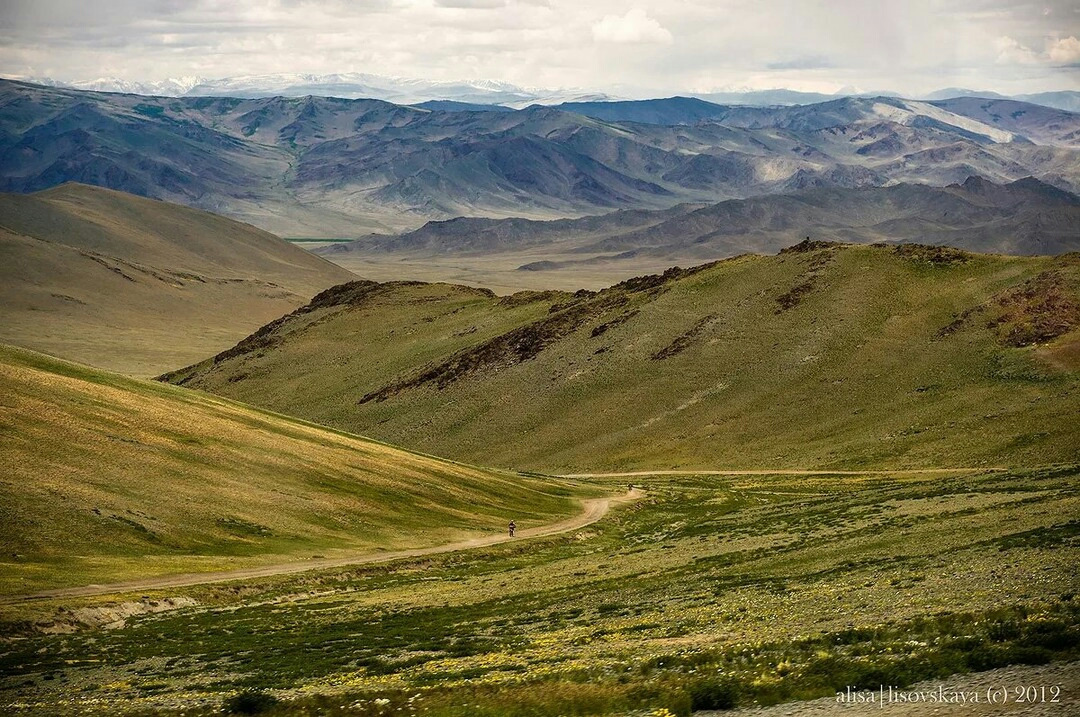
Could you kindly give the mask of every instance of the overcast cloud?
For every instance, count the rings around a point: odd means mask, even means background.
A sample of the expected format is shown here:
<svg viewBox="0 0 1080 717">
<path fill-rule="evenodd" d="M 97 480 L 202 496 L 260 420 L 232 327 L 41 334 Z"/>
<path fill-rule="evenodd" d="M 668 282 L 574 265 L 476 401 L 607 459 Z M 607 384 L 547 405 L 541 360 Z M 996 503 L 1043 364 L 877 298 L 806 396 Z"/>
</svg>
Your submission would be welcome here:
<svg viewBox="0 0 1080 717">
<path fill-rule="evenodd" d="M 494 79 L 531 87 L 578 87 L 631 96 L 781 87 L 830 92 L 845 86 L 916 94 L 951 85 L 1010 93 L 1080 88 L 1080 3 L 1071 0 L 1032 3 L 1014 0 L 907 0 L 891 3 L 868 0 L 646 0 L 631 3 L 609 0 L 0 0 L 0 75 L 77 81 L 109 76 L 138 82 L 193 75 L 211 78 L 254 74 L 362 72 L 429 79 Z"/>
</svg>

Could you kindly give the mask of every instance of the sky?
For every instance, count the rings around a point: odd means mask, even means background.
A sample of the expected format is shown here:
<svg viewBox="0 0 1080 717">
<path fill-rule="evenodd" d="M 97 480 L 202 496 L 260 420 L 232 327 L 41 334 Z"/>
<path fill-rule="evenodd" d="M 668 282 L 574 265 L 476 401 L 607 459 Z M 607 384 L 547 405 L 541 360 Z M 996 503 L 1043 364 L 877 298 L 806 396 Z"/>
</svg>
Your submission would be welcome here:
<svg viewBox="0 0 1080 717">
<path fill-rule="evenodd" d="M 322 74 L 356 72 L 434 80 L 489 79 L 535 88 L 579 88 L 630 97 L 754 89 L 895 91 L 911 96 L 950 86 L 1009 94 L 1080 89 L 1080 1 L 995 0 L 611 0 L 0 0 L 0 76 L 78 81 L 109 77 L 138 82 L 195 76 L 214 78 L 280 73 Z"/>
</svg>

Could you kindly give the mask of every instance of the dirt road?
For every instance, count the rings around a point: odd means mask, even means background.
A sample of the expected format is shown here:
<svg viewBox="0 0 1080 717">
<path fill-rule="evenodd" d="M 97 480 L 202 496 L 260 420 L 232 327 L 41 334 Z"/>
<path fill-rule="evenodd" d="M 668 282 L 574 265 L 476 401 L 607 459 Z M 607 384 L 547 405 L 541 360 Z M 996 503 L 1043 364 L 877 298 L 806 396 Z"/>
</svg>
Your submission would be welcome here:
<svg viewBox="0 0 1080 717">
<path fill-rule="evenodd" d="M 0 597 L 0 604 L 56 598 L 81 597 L 154 590 L 247 579 L 260 578 L 338 567 L 376 563 L 453 552 L 507 542 L 544 537 L 577 530 L 600 520 L 613 505 L 637 500 L 642 494 L 637 490 L 630 490 L 625 495 L 582 500 L 582 513 L 565 520 L 533 528 L 518 530 L 514 539 L 503 533 L 430 547 L 373 553 L 362 553 L 337 557 L 298 561 L 228 571 L 171 575 L 139 580 L 50 590 L 25 595 Z"/>
</svg>

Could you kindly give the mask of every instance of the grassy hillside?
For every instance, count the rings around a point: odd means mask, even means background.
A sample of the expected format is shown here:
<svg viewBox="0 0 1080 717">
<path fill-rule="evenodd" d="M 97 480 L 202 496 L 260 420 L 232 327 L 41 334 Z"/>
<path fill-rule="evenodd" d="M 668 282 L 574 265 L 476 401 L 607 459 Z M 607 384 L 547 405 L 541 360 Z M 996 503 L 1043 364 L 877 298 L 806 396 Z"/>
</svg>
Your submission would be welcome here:
<svg viewBox="0 0 1080 717">
<path fill-rule="evenodd" d="M 916 246 L 887 247 L 804 244 L 775 256 L 744 256 L 688 271 L 629 281 L 596 294 L 532 293 L 499 298 L 485 291 L 439 284 L 354 283 L 323 293 L 309 306 L 270 325 L 216 358 L 167 376 L 169 380 L 431 452 L 485 464 L 571 472 L 619 469 L 861 467 L 1028 465 L 1077 460 L 1080 450 L 1080 257 L 1003 257 Z"/>
<path fill-rule="evenodd" d="M 0 340 L 118 371 L 147 376 L 223 349 L 261 324 L 306 302 L 319 290 L 354 277 L 351 273 L 254 227 L 198 210 L 83 185 L 69 184 L 32 195 L 0 195 Z"/>
<path fill-rule="evenodd" d="M 412 453 L 198 393 L 103 372 L 20 349 L 0 346 L 0 454 L 3 460 L 0 495 L 5 517 L 0 523 L 0 593 L 26 593 L 42 588 L 178 573 L 197 572 L 311 558 L 314 553 L 330 557 L 349 551 L 415 547 L 501 531 L 510 515 L 523 527 L 577 511 L 567 488 L 519 475 L 479 469 Z"/>
</svg>

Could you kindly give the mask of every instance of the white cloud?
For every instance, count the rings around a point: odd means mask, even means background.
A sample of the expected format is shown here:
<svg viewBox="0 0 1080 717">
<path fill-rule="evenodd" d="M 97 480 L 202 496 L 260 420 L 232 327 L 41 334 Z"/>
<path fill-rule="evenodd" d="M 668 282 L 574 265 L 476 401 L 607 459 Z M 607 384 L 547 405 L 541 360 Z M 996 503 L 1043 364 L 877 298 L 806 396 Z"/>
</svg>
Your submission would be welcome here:
<svg viewBox="0 0 1080 717">
<path fill-rule="evenodd" d="M 1074 65 L 1080 63 L 1080 40 L 1073 36 L 1065 37 L 1047 37 L 1045 43 L 1045 52 L 1039 53 L 1008 36 L 1000 36 L 995 42 L 995 48 L 997 52 L 997 60 L 998 64 L 1029 65 L 1045 64 L 1058 65 Z"/>
<path fill-rule="evenodd" d="M 632 44 L 643 43 L 670 44 L 673 40 L 672 34 L 657 21 L 650 17 L 642 8 L 632 8 L 624 16 L 612 15 L 606 15 L 592 26 L 593 39 L 600 42 Z"/>
<path fill-rule="evenodd" d="M 1038 6 L 1016 0 L 907 0 L 895 3 L 849 0 L 0 0 L 0 75 L 81 80 L 112 76 L 134 82 L 197 75 L 210 78 L 277 73 L 324 74 L 358 72 L 439 80 L 482 78 L 540 87 L 578 87 L 627 96 L 656 96 L 731 87 L 825 89 L 849 85 L 914 94 L 952 85 L 1010 93 L 1080 88 L 1077 62 L 1080 17 L 1075 0 L 1040 0 Z"/>
<path fill-rule="evenodd" d="M 1053 39 L 1047 41 L 1046 55 L 1049 61 L 1055 64 L 1064 65 L 1071 65 L 1080 63 L 1080 41 L 1076 37 L 1070 36 L 1071 37 Z"/>
<path fill-rule="evenodd" d="M 997 51 L 997 62 L 1000 64 L 1036 64 L 1039 60 L 1038 55 L 1032 50 L 1011 37 L 1005 36 L 1000 36 L 995 42 L 995 47 Z"/>
<path fill-rule="evenodd" d="M 507 6 L 507 0 L 435 0 L 435 5 L 441 7 L 461 9 L 495 9 Z"/>
</svg>

